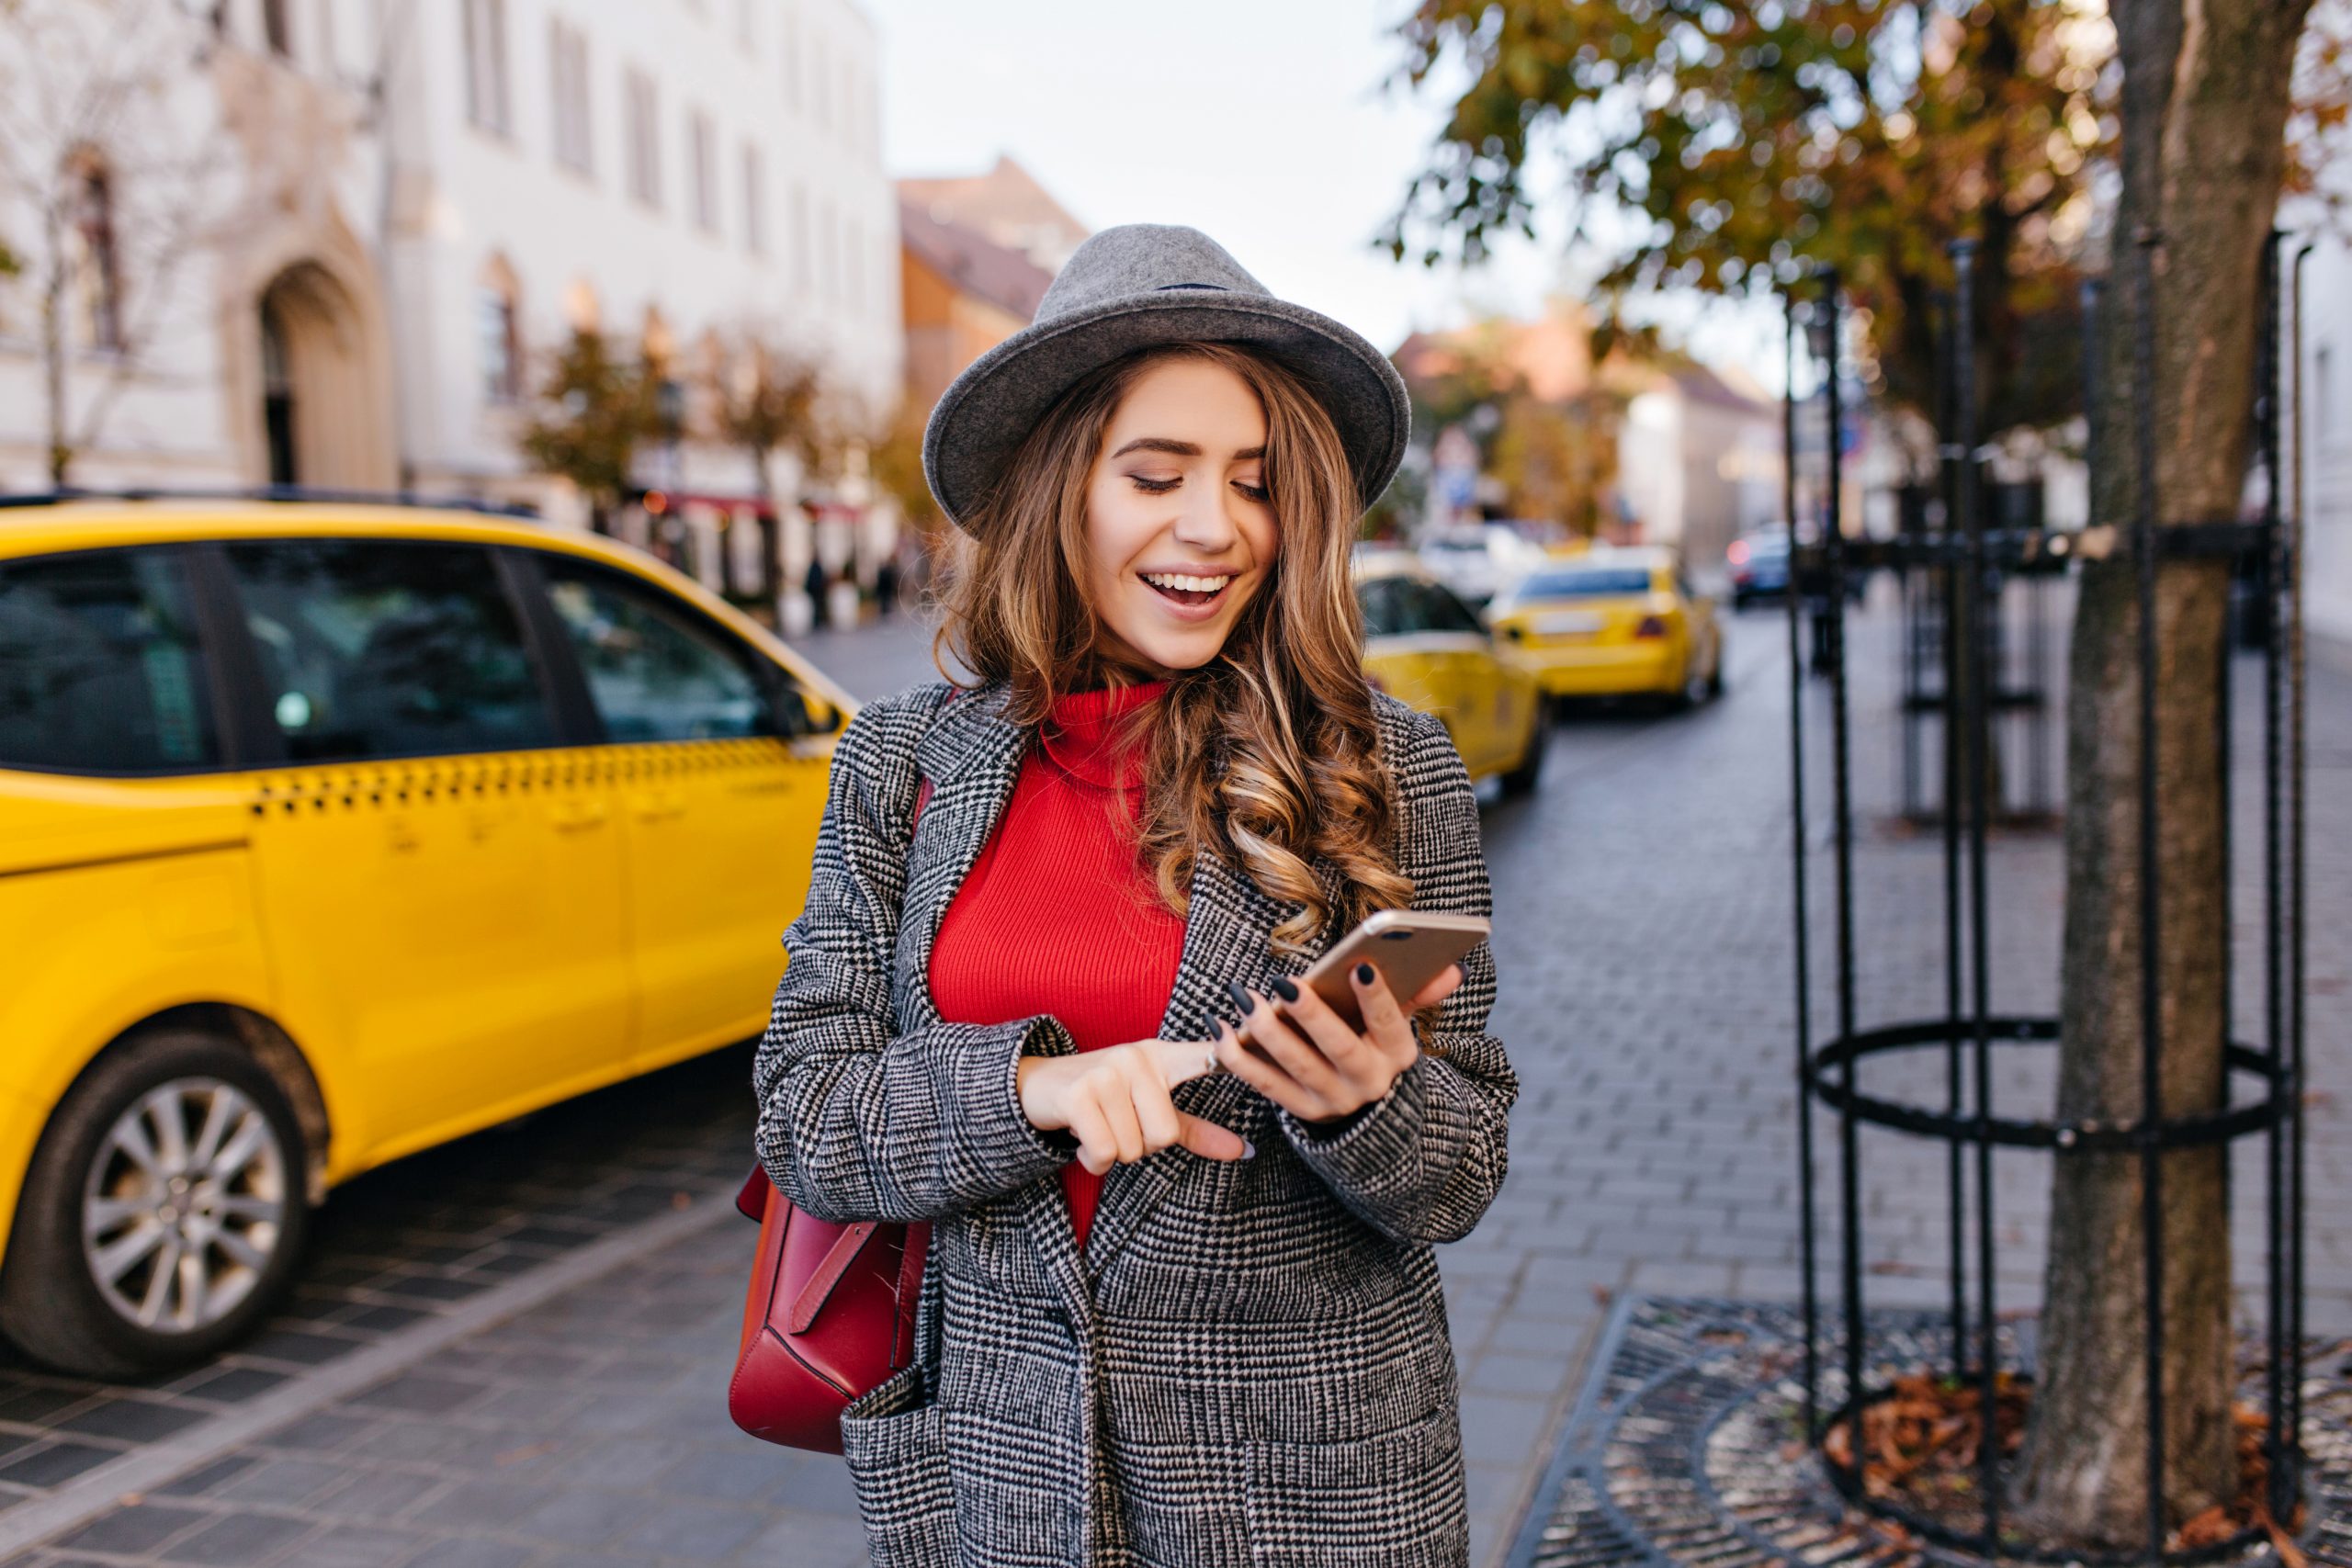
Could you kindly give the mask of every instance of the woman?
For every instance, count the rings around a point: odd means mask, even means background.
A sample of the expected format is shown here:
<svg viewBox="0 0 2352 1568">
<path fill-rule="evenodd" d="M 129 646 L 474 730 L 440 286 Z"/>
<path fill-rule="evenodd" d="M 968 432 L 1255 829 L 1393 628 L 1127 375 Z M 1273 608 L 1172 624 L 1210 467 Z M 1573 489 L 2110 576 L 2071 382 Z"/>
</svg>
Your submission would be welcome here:
<svg viewBox="0 0 2352 1568">
<path fill-rule="evenodd" d="M 1396 999 L 1370 965 L 1357 970 L 1361 1033 L 1291 978 L 1370 912 L 1396 906 L 1486 915 L 1489 898 L 1472 787 L 1442 725 L 1367 688 L 1348 564 L 1358 516 L 1393 474 L 1408 424 L 1405 389 L 1384 356 L 1338 322 L 1276 299 L 1196 231 L 1134 225 L 1091 238 L 1055 280 L 1035 323 L 975 362 L 941 398 L 925 437 L 926 474 L 967 538 L 942 633 L 979 683 L 930 686 L 865 707 L 841 738 L 806 910 L 784 937 L 790 961 L 755 1067 L 761 1156 L 783 1192 L 820 1218 L 934 1221 L 918 1324 L 919 1363 L 850 1407 L 842 1429 L 876 1564 L 1199 1568 L 1290 1563 L 1462 1564 L 1468 1557 L 1454 1371 L 1432 1245 L 1467 1234 L 1502 1181 L 1513 1074 L 1485 1024 L 1495 985 L 1485 945 L 1419 996 Z"/>
</svg>

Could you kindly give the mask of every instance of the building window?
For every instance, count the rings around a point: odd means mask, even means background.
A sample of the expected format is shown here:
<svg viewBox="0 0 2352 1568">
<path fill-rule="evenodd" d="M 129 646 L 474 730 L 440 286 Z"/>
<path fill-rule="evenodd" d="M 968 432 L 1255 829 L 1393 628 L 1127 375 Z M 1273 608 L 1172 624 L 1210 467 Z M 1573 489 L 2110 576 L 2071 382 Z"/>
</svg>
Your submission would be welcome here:
<svg viewBox="0 0 2352 1568">
<path fill-rule="evenodd" d="M 791 189 L 789 220 L 791 234 L 793 288 L 804 295 L 811 287 L 809 209 L 805 187 L 796 180 Z"/>
<path fill-rule="evenodd" d="M 649 207 L 659 208 L 662 202 L 659 146 L 658 103 L 654 83 L 641 72 L 630 70 L 625 78 L 628 128 L 628 181 L 630 195 Z"/>
<path fill-rule="evenodd" d="M 754 256 L 765 256 L 769 250 L 765 201 L 765 180 L 764 161 L 759 149 L 747 144 L 742 151 L 743 238 L 746 249 Z"/>
<path fill-rule="evenodd" d="M 292 59 L 291 37 L 286 0 L 263 0 L 262 14 L 265 39 L 269 52 L 281 59 Z"/>
<path fill-rule="evenodd" d="M 520 400 L 524 391 L 523 360 L 517 293 L 512 279 L 503 269 L 495 267 L 478 291 L 477 325 L 484 395 L 493 404 L 510 404 Z"/>
<path fill-rule="evenodd" d="M 2334 446 L 2344 435 L 2335 428 L 2340 412 L 2338 393 L 2335 384 L 2336 370 L 2332 344 L 2323 343 L 2314 350 L 2312 376 L 2313 428 L 2322 450 Z"/>
<path fill-rule="evenodd" d="M 716 232 L 719 225 L 716 132 L 708 114 L 698 109 L 690 115 L 689 125 L 693 181 L 693 218 L 697 227 Z"/>
<path fill-rule="evenodd" d="M 796 6 L 787 0 L 781 19 L 781 72 L 786 107 L 790 113 L 798 114 L 802 108 L 799 28 Z"/>
<path fill-rule="evenodd" d="M 558 163 L 584 175 L 594 171 L 587 42 L 583 30 L 558 19 L 551 21 L 549 48 L 554 151 Z"/>
<path fill-rule="evenodd" d="M 820 130 L 830 131 L 833 130 L 830 55 L 824 40 L 820 39 L 816 41 L 813 51 L 812 94 L 814 117 Z"/>
<path fill-rule="evenodd" d="M 820 270 L 820 292 L 827 301 L 838 299 L 840 293 L 840 224 L 837 211 L 831 197 L 821 201 L 817 249 Z"/>
<path fill-rule="evenodd" d="M 502 137 L 510 130 L 505 14 L 504 0 L 463 0 L 469 119 L 476 127 Z"/>
<path fill-rule="evenodd" d="M 75 159 L 71 186 L 71 220 L 76 243 L 75 266 L 88 341 L 98 349 L 117 353 L 124 347 L 121 279 L 111 178 L 106 162 L 91 153 Z"/>
</svg>

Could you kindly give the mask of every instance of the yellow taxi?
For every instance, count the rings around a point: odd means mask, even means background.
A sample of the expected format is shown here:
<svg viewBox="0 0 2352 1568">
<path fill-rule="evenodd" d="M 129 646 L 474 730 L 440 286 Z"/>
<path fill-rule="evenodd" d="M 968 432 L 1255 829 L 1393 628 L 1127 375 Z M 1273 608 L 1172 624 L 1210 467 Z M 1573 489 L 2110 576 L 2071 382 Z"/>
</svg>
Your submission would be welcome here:
<svg viewBox="0 0 2352 1568">
<path fill-rule="evenodd" d="M 1506 794 L 1522 795 L 1535 788 L 1545 749 L 1543 700 L 1534 677 L 1495 640 L 1476 614 L 1408 553 L 1367 549 L 1357 554 L 1352 575 L 1365 633 L 1364 667 L 1372 685 L 1443 720 L 1474 780 L 1498 775 Z"/>
<path fill-rule="evenodd" d="M 761 1029 L 782 962 L 777 938 L 804 898 L 834 735 L 854 707 L 846 694 L 727 604 L 640 554 L 601 539 L 456 510 L 273 502 L 85 500 L 0 508 L 0 1331 L 46 1364 L 111 1377 L 204 1355 L 249 1327 L 289 1280 L 312 1204 L 355 1173 L 564 1098 L 744 1038 Z"/>
<path fill-rule="evenodd" d="M 1489 608 L 1488 623 L 1533 671 L 1545 693 L 1555 697 L 1649 695 L 1689 705 L 1721 693 L 1723 637 L 1713 602 L 1692 589 L 1669 551 L 1661 548 L 1597 547 L 1578 557 L 1548 562 L 1503 592 Z"/>
</svg>

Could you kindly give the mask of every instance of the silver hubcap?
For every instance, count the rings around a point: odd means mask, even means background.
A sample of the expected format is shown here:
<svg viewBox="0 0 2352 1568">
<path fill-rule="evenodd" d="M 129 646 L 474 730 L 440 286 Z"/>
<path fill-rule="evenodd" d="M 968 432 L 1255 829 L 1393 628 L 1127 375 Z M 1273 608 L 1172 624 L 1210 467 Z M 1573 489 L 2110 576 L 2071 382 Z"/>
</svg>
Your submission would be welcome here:
<svg viewBox="0 0 2352 1568">
<path fill-rule="evenodd" d="M 214 1077 L 187 1077 L 161 1084 L 127 1110 L 107 1133 L 91 1165 L 83 1203 L 83 1250 L 89 1273 L 117 1314 L 143 1328 L 182 1334 L 207 1327 L 232 1313 L 258 1284 L 282 1237 L 288 1193 L 287 1156 L 269 1120 L 245 1093 Z"/>
</svg>

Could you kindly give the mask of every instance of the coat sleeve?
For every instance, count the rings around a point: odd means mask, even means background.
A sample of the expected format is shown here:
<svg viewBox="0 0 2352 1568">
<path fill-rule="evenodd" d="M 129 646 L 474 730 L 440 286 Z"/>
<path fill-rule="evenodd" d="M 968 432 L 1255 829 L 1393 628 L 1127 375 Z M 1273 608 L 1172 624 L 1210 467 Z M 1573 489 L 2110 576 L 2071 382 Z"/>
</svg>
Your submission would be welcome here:
<svg viewBox="0 0 2352 1568">
<path fill-rule="evenodd" d="M 1507 1168 L 1507 1116 L 1519 1087 L 1500 1041 L 1486 1031 L 1497 985 L 1491 945 L 1482 942 L 1463 962 L 1464 981 L 1440 1008 L 1424 1054 L 1396 1079 L 1389 1093 L 1334 1132 L 1319 1132 L 1281 1110 L 1277 1114 L 1290 1145 L 1354 1214 L 1392 1239 L 1428 1244 L 1455 1241 L 1469 1234 L 1500 1189 Z M 1400 804 L 1399 864 L 1414 883 L 1412 908 L 1490 917 L 1491 897 L 1475 795 L 1458 751 L 1440 721 L 1426 715 L 1404 715 L 1406 737 L 1390 763 Z"/>
<path fill-rule="evenodd" d="M 895 1026 L 891 986 L 917 791 L 914 747 L 946 688 L 934 686 L 865 707 L 838 740 L 805 908 L 782 937 L 788 959 L 754 1063 L 758 1154 L 773 1181 L 797 1207 L 826 1222 L 920 1221 L 967 1208 L 1057 1170 L 1074 1145 L 1036 1131 L 1022 1112 L 1014 1088 L 1016 1065 L 1024 1055 L 1063 1055 L 1075 1048 L 1063 1025 L 1048 1015 L 983 1026 L 932 1022 L 902 1032 Z"/>
</svg>

